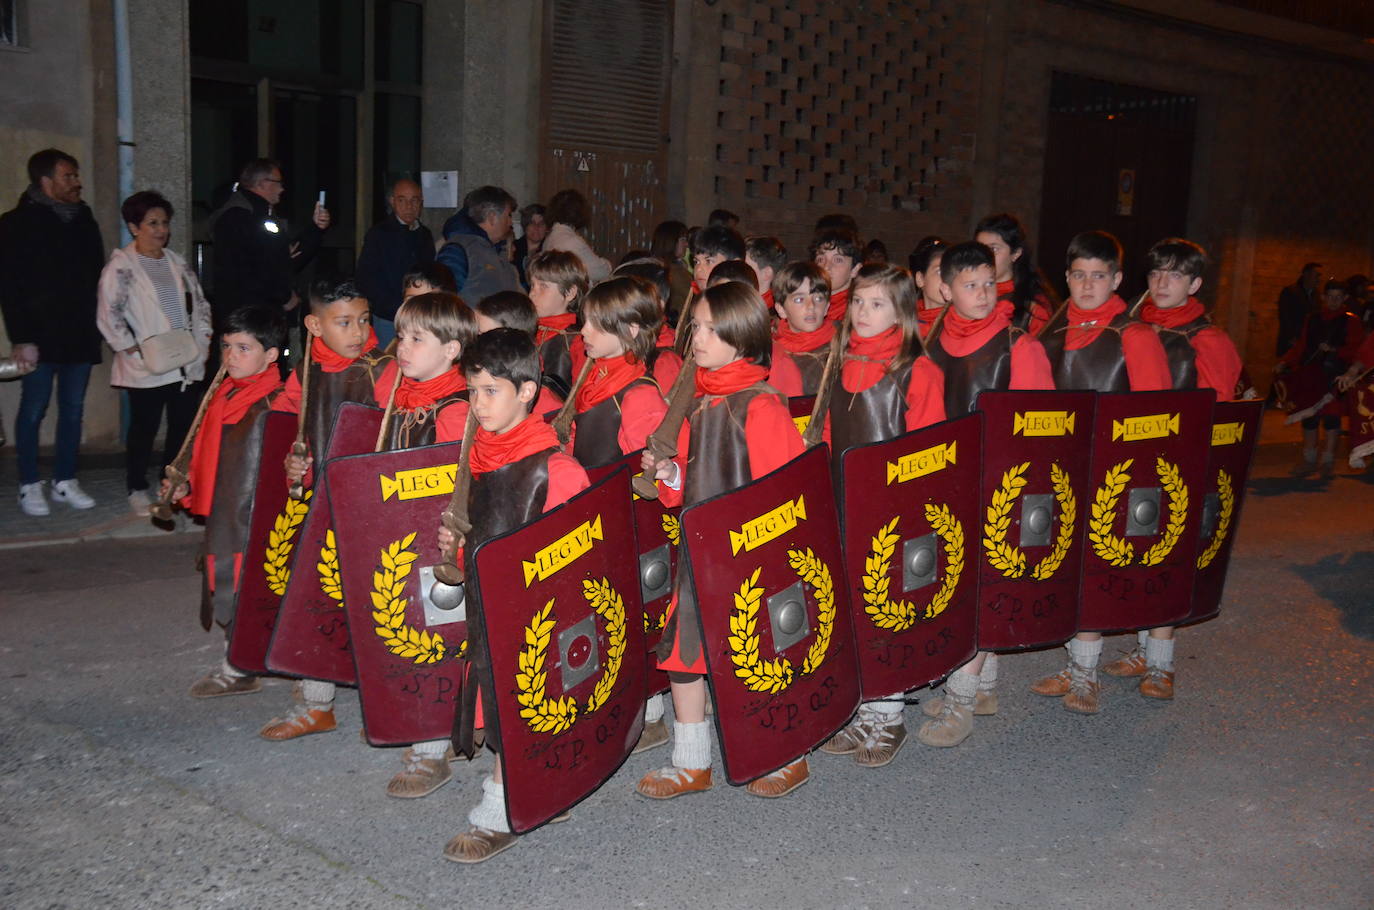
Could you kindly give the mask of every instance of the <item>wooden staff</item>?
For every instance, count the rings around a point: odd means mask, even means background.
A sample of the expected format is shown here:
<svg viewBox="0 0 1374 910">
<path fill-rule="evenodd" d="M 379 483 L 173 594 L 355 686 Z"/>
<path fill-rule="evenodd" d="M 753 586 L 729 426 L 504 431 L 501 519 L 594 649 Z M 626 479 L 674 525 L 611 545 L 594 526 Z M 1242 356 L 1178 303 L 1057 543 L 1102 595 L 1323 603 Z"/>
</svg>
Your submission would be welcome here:
<svg viewBox="0 0 1374 910">
<path fill-rule="evenodd" d="M 593 365 L 593 358 L 587 357 L 565 401 L 557 413 L 552 424 L 561 445 L 567 445 L 571 437 L 571 430 L 576 412 L 576 396 L 585 383 Z"/>
<path fill-rule="evenodd" d="M 841 332 L 837 331 L 831 339 L 830 348 L 806 431 L 803 435 L 803 441 L 806 448 L 814 447 L 822 441 L 825 421 L 835 385 L 840 372 L 843 358 Z"/>
<path fill-rule="evenodd" d="M 165 467 L 164 474 L 168 482 L 165 488 L 165 493 L 160 493 L 158 500 L 150 508 L 150 515 L 161 521 L 169 521 L 172 517 L 172 498 L 177 488 L 186 482 L 194 440 L 198 433 L 209 405 L 227 374 L 227 366 L 222 364 L 203 397 L 192 423 L 173 462 Z"/>
<path fill-rule="evenodd" d="M 454 491 L 447 506 L 441 514 L 442 524 L 461 542 L 471 530 L 472 526 L 468 511 L 468 506 L 472 477 L 470 461 L 471 449 L 477 426 L 475 411 L 469 403 L 454 486 Z M 454 586 L 464 584 L 465 574 L 463 568 L 456 564 L 456 551 L 442 553 L 442 562 L 434 567 L 434 578 L 443 584 Z"/>
<path fill-rule="evenodd" d="M 647 440 L 646 449 L 652 454 L 655 462 L 677 455 L 677 440 L 682 424 L 686 421 L 695 397 L 695 376 L 696 368 L 694 351 L 689 347 L 680 372 L 676 377 L 668 393 L 668 408 L 659 425 Z M 657 484 L 652 476 L 641 473 L 633 477 L 632 485 L 635 493 L 644 499 L 657 499 L 659 495 Z"/>
<path fill-rule="evenodd" d="M 306 441 L 307 409 L 308 411 L 311 365 L 311 342 L 307 342 L 302 363 L 301 396 L 298 414 L 298 424 L 296 436 L 291 449 L 291 455 L 303 458 L 309 454 Z M 289 487 L 288 494 L 291 499 L 298 502 L 304 500 L 305 494 L 302 477 L 294 481 Z"/>
<path fill-rule="evenodd" d="M 394 404 L 397 390 L 404 377 L 397 362 L 396 378 L 388 396 L 387 402 L 374 446 L 374 452 L 380 452 L 386 439 L 389 422 L 394 410 Z"/>
</svg>

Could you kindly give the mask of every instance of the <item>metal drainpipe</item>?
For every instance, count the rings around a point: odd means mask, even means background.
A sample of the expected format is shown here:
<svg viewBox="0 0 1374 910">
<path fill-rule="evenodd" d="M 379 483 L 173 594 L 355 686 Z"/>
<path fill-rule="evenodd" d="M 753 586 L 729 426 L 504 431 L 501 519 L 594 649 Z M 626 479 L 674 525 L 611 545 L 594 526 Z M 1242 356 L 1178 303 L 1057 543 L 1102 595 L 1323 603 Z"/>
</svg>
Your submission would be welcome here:
<svg viewBox="0 0 1374 910">
<path fill-rule="evenodd" d="M 129 32 L 128 0 L 114 0 L 115 49 L 116 59 L 118 156 L 120 204 L 134 192 L 133 184 L 134 178 L 133 103 Z M 120 218 L 121 245 L 127 245 L 132 239 L 127 227 Z"/>
</svg>

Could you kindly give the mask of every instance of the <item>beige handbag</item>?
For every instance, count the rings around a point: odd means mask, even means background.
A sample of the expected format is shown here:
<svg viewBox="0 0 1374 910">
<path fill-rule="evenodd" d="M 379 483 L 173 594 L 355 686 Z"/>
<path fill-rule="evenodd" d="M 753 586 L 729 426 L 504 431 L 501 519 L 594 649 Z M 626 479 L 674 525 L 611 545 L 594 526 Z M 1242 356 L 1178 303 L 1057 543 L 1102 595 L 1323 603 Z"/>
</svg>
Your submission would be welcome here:
<svg viewBox="0 0 1374 910">
<path fill-rule="evenodd" d="M 138 346 L 145 366 L 152 374 L 163 374 L 186 366 L 196 361 L 200 356 L 200 351 L 191 332 L 187 330 L 174 330 L 149 337 L 140 342 Z"/>
</svg>

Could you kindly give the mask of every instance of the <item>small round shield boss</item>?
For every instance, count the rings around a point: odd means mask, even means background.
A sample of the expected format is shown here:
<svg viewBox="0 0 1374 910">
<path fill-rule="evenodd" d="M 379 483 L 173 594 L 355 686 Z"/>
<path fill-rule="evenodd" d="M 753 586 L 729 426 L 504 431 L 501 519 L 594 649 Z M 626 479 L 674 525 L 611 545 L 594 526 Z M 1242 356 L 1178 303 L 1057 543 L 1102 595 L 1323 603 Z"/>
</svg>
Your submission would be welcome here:
<svg viewBox="0 0 1374 910">
<path fill-rule="evenodd" d="M 932 574 L 935 568 L 935 555 L 933 549 L 926 547 L 922 547 L 913 553 L 909 562 L 909 569 L 914 576 L 923 577 Z"/>
<path fill-rule="evenodd" d="M 667 563 L 661 560 L 655 560 L 645 566 L 642 572 L 642 582 L 644 587 L 649 590 L 656 590 L 662 587 L 667 583 L 669 576 L 669 567 Z"/>
<path fill-rule="evenodd" d="M 1032 510 L 1029 515 L 1027 521 L 1028 530 L 1037 535 L 1041 535 L 1048 531 L 1051 523 L 1050 509 L 1042 507 L 1037 507 Z"/>
<path fill-rule="evenodd" d="M 803 605 L 795 600 L 789 600 L 780 607 L 776 613 L 779 631 L 791 636 L 801 630 L 805 621 L 805 615 Z"/>
<path fill-rule="evenodd" d="M 449 585 L 436 580 L 430 588 L 430 601 L 440 610 L 452 610 L 462 605 L 465 597 L 464 585 Z"/>
<path fill-rule="evenodd" d="M 1133 512 L 1133 517 L 1137 524 L 1142 525 L 1150 525 L 1156 520 L 1158 513 L 1158 504 L 1151 500 L 1142 500 L 1135 505 Z"/>
</svg>

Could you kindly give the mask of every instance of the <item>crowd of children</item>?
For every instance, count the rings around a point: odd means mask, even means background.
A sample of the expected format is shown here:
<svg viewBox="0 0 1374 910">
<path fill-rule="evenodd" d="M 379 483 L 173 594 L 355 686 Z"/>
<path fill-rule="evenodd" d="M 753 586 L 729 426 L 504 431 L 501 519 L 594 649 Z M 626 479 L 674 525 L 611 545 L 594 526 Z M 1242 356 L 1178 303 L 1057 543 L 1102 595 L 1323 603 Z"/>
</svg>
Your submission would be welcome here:
<svg viewBox="0 0 1374 910">
<path fill-rule="evenodd" d="M 791 260 L 776 237 L 743 237 L 725 219 L 690 237 L 691 287 L 679 308 L 674 284 L 683 262 L 635 253 L 594 287 L 577 255 L 544 251 L 528 262 L 529 295 L 505 291 L 480 300 L 462 300 L 440 266 L 407 275 L 394 346 L 378 349 L 367 302 L 350 282 L 317 289 L 310 302 L 308 355 L 282 386 L 276 366 L 285 344 L 281 317 L 249 307 L 228 318 L 220 345 L 226 376 L 212 392 L 185 488 L 163 491 L 206 520 L 204 619 L 227 627 L 244 548 L 251 491 L 241 476 L 267 408 L 304 414 L 306 453 L 287 457 L 289 480 L 312 486 L 340 403 L 360 401 L 387 410 L 379 445 L 390 450 L 464 439 L 471 456 L 470 531 L 433 528 L 440 547 L 471 573 L 474 547 L 552 510 L 588 486 L 587 470 L 638 452 L 666 507 L 702 502 L 770 473 L 804 451 L 786 399 L 816 394 L 831 350 L 842 358 L 824 419 L 832 454 L 970 413 L 985 389 L 1088 389 L 1102 391 L 1209 388 L 1230 399 L 1242 369 L 1235 348 L 1198 299 L 1207 257 L 1198 245 L 1175 237 L 1158 242 L 1147 257 L 1148 293 L 1133 310 L 1116 292 L 1124 277 L 1121 245 L 1109 234 L 1092 230 L 1074 237 L 1066 256 L 1067 301 L 1061 306 L 1032 259 L 1025 231 L 1015 216 L 997 213 L 979 221 L 966 242 L 922 239 L 905 267 L 864 260 L 866 248 L 848 216 L 822 218 L 804 259 Z M 650 698 L 639 750 L 671 743 L 671 762 L 638 781 L 639 794 L 663 800 L 713 787 L 709 701 L 694 585 L 678 577 L 656 663 L 669 674 L 673 717 L 670 734 L 661 699 Z M 942 697 L 926 700 L 918 741 L 933 747 L 955 747 L 973 732 L 973 717 L 997 714 L 997 654 L 982 653 L 948 677 Z M 906 741 L 903 691 L 868 702 L 820 748 L 873 769 L 891 763 Z M 478 863 L 517 843 L 507 824 L 499 762 L 445 857 Z M 1068 643 L 1068 666 L 1031 687 L 1077 714 L 1098 712 L 1101 634 L 1081 633 Z M 1141 696 L 1173 698 L 1173 628 L 1141 631 L 1134 651 L 1100 668 L 1113 676 L 1140 677 Z M 285 712 L 262 727 L 261 737 L 276 742 L 336 730 L 333 683 L 305 679 Z M 425 797 L 452 779 L 450 741 L 442 739 L 411 744 L 385 791 L 398 799 Z M 671 458 L 656 456 L 645 444 L 668 410 L 665 394 L 690 357 L 695 396 Z M 1357 333 L 1334 316 L 1315 322 L 1291 358 L 1335 350 L 1336 323 L 1346 362 L 1356 357 Z M 255 692 L 261 683 L 224 661 L 191 687 L 198 698 Z M 766 798 L 784 797 L 809 780 L 810 770 L 805 756 L 746 785 L 747 793 Z M 570 440 L 563 445 L 549 420 L 570 398 L 575 415 Z M 485 635 L 481 608 L 469 607 L 469 644 Z M 471 732 L 479 717 L 464 710 L 457 724 Z M 492 715 L 491 693 L 482 691 L 478 715 Z M 680 230 L 660 244 L 680 254 Z M 1332 426 L 1323 414 L 1311 428 L 1314 461 L 1317 426 Z"/>
</svg>

